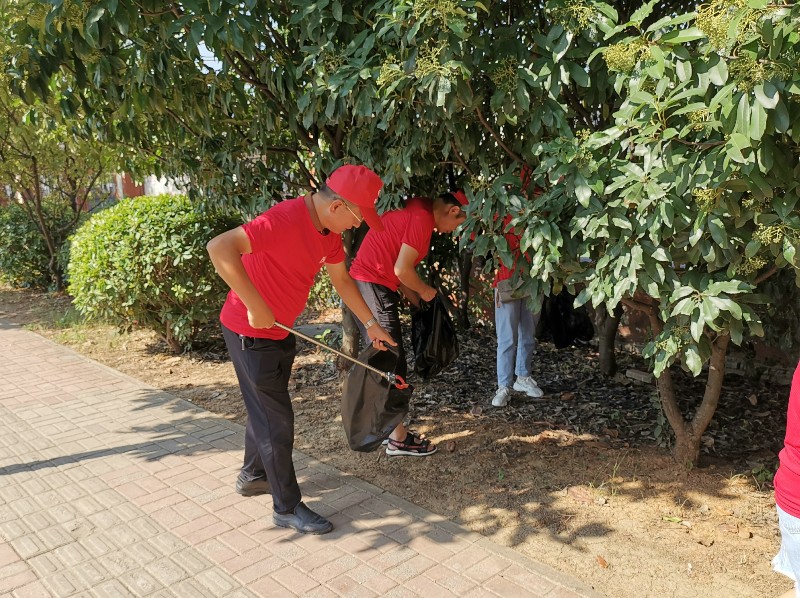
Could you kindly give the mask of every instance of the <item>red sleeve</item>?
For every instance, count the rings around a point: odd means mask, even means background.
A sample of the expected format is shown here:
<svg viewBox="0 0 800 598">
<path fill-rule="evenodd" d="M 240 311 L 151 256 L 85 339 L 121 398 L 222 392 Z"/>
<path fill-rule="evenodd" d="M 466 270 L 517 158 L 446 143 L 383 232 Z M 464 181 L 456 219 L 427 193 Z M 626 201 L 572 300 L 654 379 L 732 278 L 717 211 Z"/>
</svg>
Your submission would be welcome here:
<svg viewBox="0 0 800 598">
<path fill-rule="evenodd" d="M 336 241 L 333 245 L 329 254 L 326 259 L 326 264 L 335 264 L 343 262 L 345 258 L 341 236 L 336 235 Z"/>
<path fill-rule="evenodd" d="M 253 220 L 243 225 L 242 226 L 250 241 L 251 247 L 251 251 L 254 253 L 262 252 L 266 250 L 270 237 L 273 231 L 273 220 L 268 211 L 261 214 Z"/>
<path fill-rule="evenodd" d="M 420 260 L 427 255 L 430 247 L 431 238 L 433 230 L 433 219 L 431 214 L 423 210 L 414 210 L 407 224 L 401 243 L 408 245 L 417 250 Z"/>
</svg>

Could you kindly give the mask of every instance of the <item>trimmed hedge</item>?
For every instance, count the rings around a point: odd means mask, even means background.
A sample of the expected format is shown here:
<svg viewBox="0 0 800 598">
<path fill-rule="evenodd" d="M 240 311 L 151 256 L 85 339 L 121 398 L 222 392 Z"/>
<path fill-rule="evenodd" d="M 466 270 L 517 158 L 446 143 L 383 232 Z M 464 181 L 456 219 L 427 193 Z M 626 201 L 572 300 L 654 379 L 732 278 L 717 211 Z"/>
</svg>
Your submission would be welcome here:
<svg viewBox="0 0 800 598">
<path fill-rule="evenodd" d="M 70 282 L 69 290 L 79 311 L 88 317 L 103 319 L 124 328 L 130 328 L 136 325 L 149 328 L 161 334 L 172 350 L 177 351 L 190 347 L 198 332 L 218 314 L 228 288 L 215 272 L 206 251 L 206 244 L 214 236 L 241 223 L 230 215 L 201 211 L 183 195 L 162 195 L 127 199 L 91 218 L 72 237 L 68 270 Z"/>
</svg>

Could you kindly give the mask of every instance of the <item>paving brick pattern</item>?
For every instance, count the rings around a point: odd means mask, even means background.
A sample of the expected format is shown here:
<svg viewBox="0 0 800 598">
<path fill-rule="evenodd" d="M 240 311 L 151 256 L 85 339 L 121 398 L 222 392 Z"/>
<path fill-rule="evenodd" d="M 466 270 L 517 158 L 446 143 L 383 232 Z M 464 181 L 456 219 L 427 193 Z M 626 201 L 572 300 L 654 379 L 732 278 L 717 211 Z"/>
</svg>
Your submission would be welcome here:
<svg viewBox="0 0 800 598">
<path fill-rule="evenodd" d="M 270 496 L 243 498 L 232 491 L 243 448 L 243 427 L 79 355 L 30 332 L 0 320 L 0 595 L 18 598 L 46 596 L 250 597 L 261 596 L 357 597 L 382 596 L 492 596 L 566 598 L 600 596 L 581 583 L 386 492 L 298 453 L 294 462 L 307 504 L 332 519 L 336 530 L 324 536 L 307 536 L 272 526 Z"/>
</svg>

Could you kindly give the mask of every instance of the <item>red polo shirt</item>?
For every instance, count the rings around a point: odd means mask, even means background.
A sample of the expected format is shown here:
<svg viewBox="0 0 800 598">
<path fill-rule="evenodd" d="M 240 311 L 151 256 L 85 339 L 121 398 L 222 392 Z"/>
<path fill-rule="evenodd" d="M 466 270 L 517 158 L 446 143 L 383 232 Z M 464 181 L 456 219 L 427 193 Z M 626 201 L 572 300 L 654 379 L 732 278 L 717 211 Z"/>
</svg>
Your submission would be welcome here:
<svg viewBox="0 0 800 598">
<path fill-rule="evenodd" d="M 335 264 L 345 260 L 340 234 L 321 235 L 315 228 L 302 196 L 278 204 L 243 226 L 251 244 L 252 253 L 241 255 L 242 262 L 249 277 L 262 297 L 275 315 L 276 321 L 291 327 L 304 308 L 316 275 L 325 263 Z M 221 311 L 220 320 L 228 328 L 236 333 L 258 338 L 283 339 L 289 334 L 276 327 L 265 329 L 254 329 L 248 324 L 247 309 L 235 292 L 231 290 Z"/>
<path fill-rule="evenodd" d="M 404 208 L 388 212 L 380 217 L 385 230 L 380 232 L 370 229 L 366 235 L 350 268 L 350 276 L 357 280 L 383 285 L 393 291 L 397 291 L 401 282 L 393 272 L 402 244 L 408 245 L 418 251 L 415 267 L 428 253 L 435 224 L 432 209 L 432 202 L 424 198 L 414 198 L 409 200 Z"/>
<path fill-rule="evenodd" d="M 779 455 L 780 464 L 774 479 L 775 500 L 779 507 L 796 518 L 800 518 L 800 363 L 793 376 L 788 405 L 786 432 L 784 446 Z"/>
</svg>

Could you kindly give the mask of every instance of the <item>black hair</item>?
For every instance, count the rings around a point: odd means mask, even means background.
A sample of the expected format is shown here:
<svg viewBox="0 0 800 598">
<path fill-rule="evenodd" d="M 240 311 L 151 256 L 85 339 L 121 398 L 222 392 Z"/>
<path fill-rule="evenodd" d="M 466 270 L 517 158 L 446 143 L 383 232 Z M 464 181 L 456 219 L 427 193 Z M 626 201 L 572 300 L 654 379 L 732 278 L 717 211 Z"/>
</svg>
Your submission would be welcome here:
<svg viewBox="0 0 800 598">
<path fill-rule="evenodd" d="M 455 206 L 460 208 L 464 208 L 463 207 L 460 201 L 451 193 L 447 192 L 440 195 L 437 197 L 441 200 L 447 205 Z"/>
</svg>

